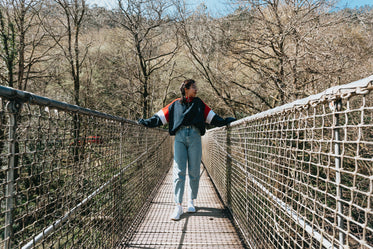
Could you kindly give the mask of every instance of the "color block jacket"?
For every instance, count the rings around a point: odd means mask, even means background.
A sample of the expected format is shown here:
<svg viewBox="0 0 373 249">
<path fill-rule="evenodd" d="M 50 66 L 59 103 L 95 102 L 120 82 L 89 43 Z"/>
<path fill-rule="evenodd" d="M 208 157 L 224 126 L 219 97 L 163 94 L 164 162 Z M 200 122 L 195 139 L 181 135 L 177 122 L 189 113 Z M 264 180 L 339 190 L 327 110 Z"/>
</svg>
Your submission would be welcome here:
<svg viewBox="0 0 373 249">
<path fill-rule="evenodd" d="M 162 125 L 169 124 L 169 131 L 170 135 L 175 135 L 178 129 L 182 126 L 187 126 L 192 125 L 199 129 L 201 135 L 204 135 L 206 130 L 205 123 L 211 124 L 215 126 L 222 126 L 226 125 L 235 120 L 234 118 L 228 118 L 224 119 L 219 116 L 212 111 L 210 107 L 205 104 L 200 98 L 196 97 L 191 99 L 188 99 L 187 103 L 181 103 L 179 98 L 174 100 L 169 104 L 163 108 L 153 116 L 148 119 L 140 119 L 138 122 L 148 127 L 157 127 Z"/>
</svg>

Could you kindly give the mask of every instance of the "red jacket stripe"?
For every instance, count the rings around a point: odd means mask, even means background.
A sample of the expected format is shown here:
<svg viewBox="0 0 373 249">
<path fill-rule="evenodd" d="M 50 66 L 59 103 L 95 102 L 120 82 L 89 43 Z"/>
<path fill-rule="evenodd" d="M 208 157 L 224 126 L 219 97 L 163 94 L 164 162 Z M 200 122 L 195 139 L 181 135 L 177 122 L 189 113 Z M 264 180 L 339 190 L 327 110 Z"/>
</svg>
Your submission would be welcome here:
<svg viewBox="0 0 373 249">
<path fill-rule="evenodd" d="M 167 124 L 168 122 L 169 124 L 169 107 L 176 101 L 181 99 L 179 98 L 172 101 L 172 102 L 163 108 L 157 113 L 156 113 L 160 118 L 162 122 L 163 125 Z"/>
</svg>

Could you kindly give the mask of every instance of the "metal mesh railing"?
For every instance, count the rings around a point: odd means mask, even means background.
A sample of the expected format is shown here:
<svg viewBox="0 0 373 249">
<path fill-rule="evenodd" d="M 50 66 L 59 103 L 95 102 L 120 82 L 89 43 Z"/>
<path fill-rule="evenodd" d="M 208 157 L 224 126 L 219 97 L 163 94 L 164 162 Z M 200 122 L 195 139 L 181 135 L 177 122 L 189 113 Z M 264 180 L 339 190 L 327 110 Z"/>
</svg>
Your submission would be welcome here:
<svg viewBox="0 0 373 249">
<path fill-rule="evenodd" d="M 203 140 L 203 161 L 219 192 L 251 248 L 373 248 L 373 94 L 371 93 L 373 76 L 365 79 L 345 85 L 332 88 L 321 93 L 235 122 L 228 128 L 217 128 L 208 131 Z"/>
<path fill-rule="evenodd" d="M 168 133 L 158 129 L 147 129 L 131 121 L 97 112 L 4 87 L 0 87 L 0 187 L 1 214 L 0 219 L 1 235 L 0 248 L 114 248 L 126 241 L 152 193 L 169 168 L 172 157 L 172 144 Z"/>
</svg>

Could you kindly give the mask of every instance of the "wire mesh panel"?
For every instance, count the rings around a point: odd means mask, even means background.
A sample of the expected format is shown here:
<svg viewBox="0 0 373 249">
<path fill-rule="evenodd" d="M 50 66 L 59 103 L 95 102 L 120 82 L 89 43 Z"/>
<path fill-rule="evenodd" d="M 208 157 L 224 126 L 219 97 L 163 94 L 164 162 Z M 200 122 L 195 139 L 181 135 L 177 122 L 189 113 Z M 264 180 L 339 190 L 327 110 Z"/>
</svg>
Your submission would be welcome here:
<svg viewBox="0 0 373 249">
<path fill-rule="evenodd" d="M 317 95 L 237 121 L 228 128 L 209 129 L 203 140 L 203 160 L 217 188 L 250 246 L 254 248 L 373 248 L 373 103 L 372 84 L 373 76 L 359 81 L 329 89 Z"/>
<path fill-rule="evenodd" d="M 168 133 L 158 129 L 147 129 L 132 122 L 123 119 L 54 101 L 26 93 L 2 87 L 0 91 L 1 100 L 0 123 L 0 185 L 1 215 L 0 219 L 1 235 L 0 248 L 113 248 L 131 235 L 131 229 L 138 220 L 146 202 L 169 168 L 172 156 L 172 145 Z"/>
</svg>

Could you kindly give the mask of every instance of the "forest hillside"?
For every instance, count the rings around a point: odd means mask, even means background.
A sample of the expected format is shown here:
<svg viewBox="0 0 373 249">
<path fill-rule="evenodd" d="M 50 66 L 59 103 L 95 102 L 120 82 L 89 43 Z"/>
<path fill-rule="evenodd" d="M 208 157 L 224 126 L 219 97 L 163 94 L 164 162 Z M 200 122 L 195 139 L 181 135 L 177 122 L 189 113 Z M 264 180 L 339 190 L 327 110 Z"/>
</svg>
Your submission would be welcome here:
<svg viewBox="0 0 373 249">
<path fill-rule="evenodd" d="M 142 1 L 130 0 L 118 0 L 119 8 L 110 10 L 94 6 L 89 6 L 85 0 L 22 0 L 14 1 L 0 0 L 0 84 L 88 108 L 133 120 L 150 116 L 179 95 L 179 85 L 184 79 L 191 78 L 196 79 L 199 89 L 199 95 L 216 112 L 223 116 L 233 116 L 239 118 L 271 108 L 324 90 L 332 86 L 348 83 L 371 75 L 373 62 L 373 11 L 370 7 L 336 10 L 333 1 L 316 0 L 304 1 L 299 0 L 289 1 L 271 0 L 261 1 L 249 0 L 241 1 L 233 13 L 220 17 L 212 17 L 203 5 L 191 10 L 183 1 L 150 0 Z"/>
</svg>

